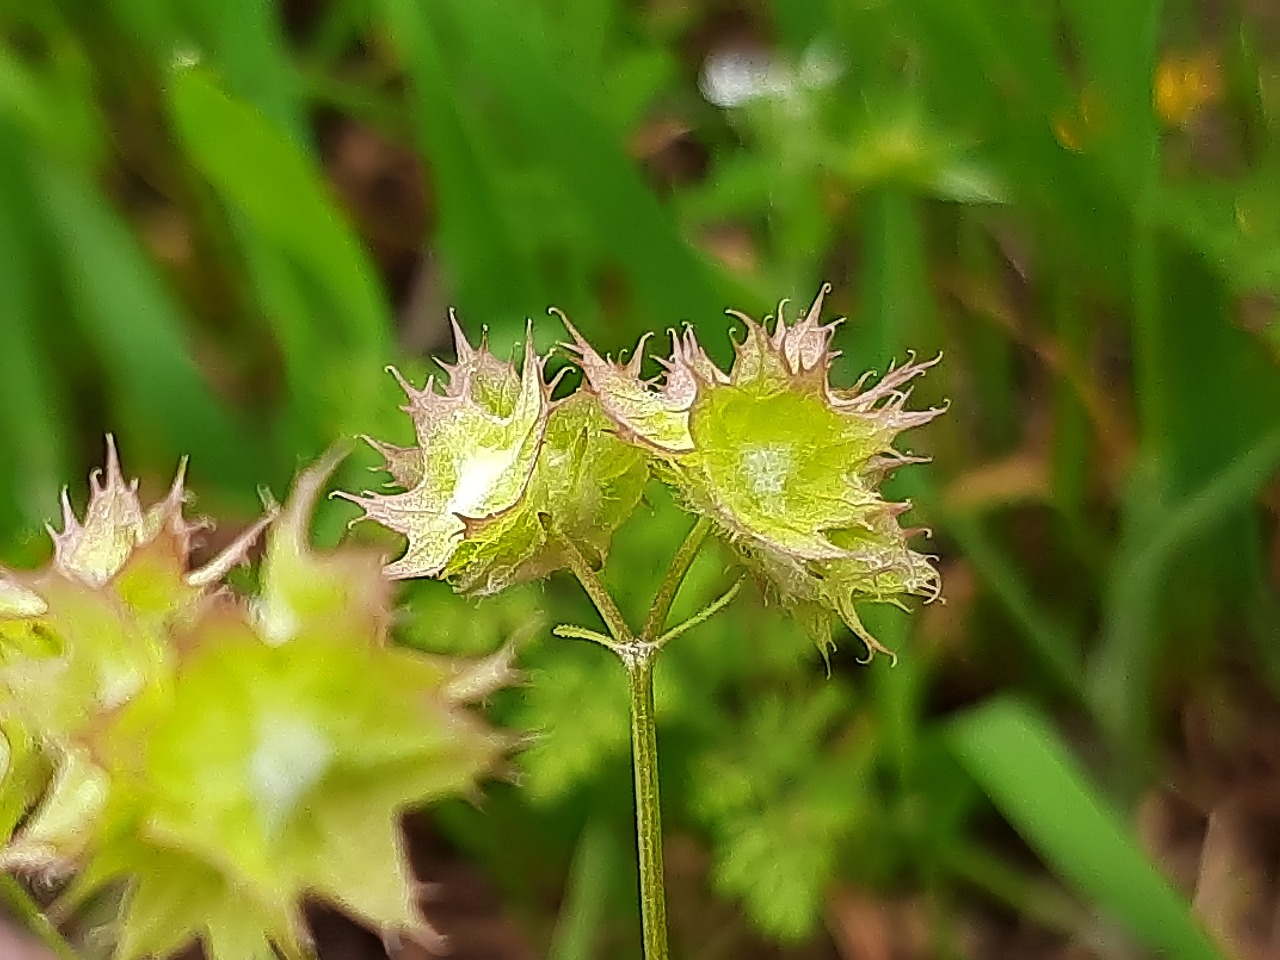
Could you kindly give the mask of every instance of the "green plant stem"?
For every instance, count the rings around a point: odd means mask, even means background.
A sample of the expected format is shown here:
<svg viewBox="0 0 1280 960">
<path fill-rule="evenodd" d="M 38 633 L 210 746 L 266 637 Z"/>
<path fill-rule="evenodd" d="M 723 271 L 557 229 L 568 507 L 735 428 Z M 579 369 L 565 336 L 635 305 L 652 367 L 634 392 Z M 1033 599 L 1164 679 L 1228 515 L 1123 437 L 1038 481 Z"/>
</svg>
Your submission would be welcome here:
<svg viewBox="0 0 1280 960">
<path fill-rule="evenodd" d="M 639 863 L 640 901 L 644 960 L 668 960 L 665 888 L 657 758 L 656 725 L 653 685 L 653 666 L 658 648 L 650 643 L 638 642 L 619 649 L 620 656 L 628 672 L 631 709 L 631 726 Z"/>
<path fill-rule="evenodd" d="M 591 641 L 611 649 L 616 649 L 618 644 L 614 639 L 596 631 L 570 624 L 561 624 L 553 628 L 553 635 L 566 639 L 578 639 Z"/>
<path fill-rule="evenodd" d="M 612 635 L 612 640 L 594 631 L 565 624 L 554 629 L 557 636 L 592 640 L 610 647 L 618 654 L 628 673 L 639 870 L 640 899 L 644 960 L 668 960 L 666 908 L 653 679 L 654 662 L 664 643 L 707 619 L 733 599 L 740 581 L 723 596 L 672 630 L 662 633 L 675 598 L 711 528 L 709 519 L 700 517 L 677 550 L 655 596 L 639 638 L 632 633 L 613 598 L 581 551 L 567 538 L 552 529 L 549 517 L 541 516 L 540 523 L 562 546 L 569 568 L 592 601 Z"/>
<path fill-rule="evenodd" d="M 705 621 L 725 607 L 733 600 L 741 588 L 744 578 L 739 578 L 724 594 L 697 613 L 664 633 L 653 642 L 656 647 L 660 648 L 670 641 Z"/>
<path fill-rule="evenodd" d="M 620 854 L 611 826 L 611 818 L 603 812 L 598 812 L 589 817 L 582 830 L 573 859 L 563 903 L 547 955 L 547 960 L 593 960 L 597 953 L 596 945 L 607 918 L 607 904 L 611 887 L 609 880 L 617 866 L 616 860 Z"/>
<path fill-rule="evenodd" d="M 944 863 L 959 878 L 966 880 L 991 896 L 1014 908 L 1020 916 L 1027 917 L 1049 930 L 1067 935 L 1078 933 L 1086 921 L 1084 912 L 1069 896 L 1053 886 L 1028 876 L 976 844 L 957 839 L 946 846 L 941 855 Z"/>
<path fill-rule="evenodd" d="M 678 549 L 653 601 L 642 632 L 642 637 L 648 640 L 654 640 L 660 635 L 668 617 L 675 598 L 694 560 L 711 530 L 711 520 L 705 516 L 699 518 Z"/>
<path fill-rule="evenodd" d="M 75 951 L 41 909 L 23 885 L 9 874 L 0 872 L 0 899 L 8 904 L 16 919 L 20 920 L 59 960 L 79 960 Z"/>
<path fill-rule="evenodd" d="M 597 609 L 615 641 L 625 644 L 634 639 L 618 606 L 587 559 L 570 539 L 552 528 L 549 518 L 543 515 L 538 518 L 545 529 L 559 544 L 563 550 L 569 567 Z"/>
</svg>

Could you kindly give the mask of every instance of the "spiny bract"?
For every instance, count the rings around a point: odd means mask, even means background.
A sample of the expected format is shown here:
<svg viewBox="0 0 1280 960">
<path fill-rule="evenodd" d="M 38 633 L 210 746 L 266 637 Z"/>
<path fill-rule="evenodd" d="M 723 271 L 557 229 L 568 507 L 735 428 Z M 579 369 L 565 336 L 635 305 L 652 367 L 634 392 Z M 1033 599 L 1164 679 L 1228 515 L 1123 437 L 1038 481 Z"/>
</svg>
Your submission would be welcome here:
<svg viewBox="0 0 1280 960">
<path fill-rule="evenodd" d="M 499 758 L 508 741 L 467 715 L 460 701 L 507 678 L 504 670 L 425 657 L 387 644 L 389 586 L 377 555 L 349 548 L 318 555 L 308 544 L 314 499 L 336 460 L 305 472 L 268 534 L 260 597 L 248 604 L 220 585 L 223 573 L 241 559 L 266 519 L 205 568 L 189 570 L 191 525 L 183 519 L 181 474 L 166 500 L 144 511 L 109 445 L 105 483 L 95 474 L 83 525 L 66 505 L 52 565 L 33 574 L 0 574 L 0 756 L 0 869 L 71 877 L 58 909 L 71 910 L 108 885 L 124 893 L 112 931 L 118 960 L 171 955 L 199 937 L 213 960 L 253 960 L 298 955 L 306 936 L 300 909 L 305 896 L 330 900 L 389 936 L 426 934 L 399 836 L 400 815 L 407 806 L 446 795 L 468 793 Z"/>
<path fill-rule="evenodd" d="M 640 377 L 644 339 L 626 366 L 600 356 L 569 323 L 573 350 L 600 405 L 623 436 L 648 450 L 690 510 L 713 518 L 723 536 L 807 626 L 824 649 L 832 641 L 828 611 L 836 612 L 872 651 L 883 649 L 863 626 L 854 606 L 861 599 L 897 602 L 906 594 L 937 596 L 940 581 L 928 558 L 908 546 L 911 530 L 903 530 L 896 521 L 909 505 L 884 501 L 878 489 L 889 471 L 920 459 L 897 452 L 892 445 L 899 432 L 931 421 L 942 409 L 908 410 L 906 384 L 937 361 L 909 362 L 886 373 L 873 387 L 862 389 L 870 373 L 851 389 L 834 388 L 830 382 L 832 324 L 819 322 L 826 285 L 803 318 L 789 326 L 780 308 L 773 328 L 738 313 L 747 330 L 727 375 L 708 358 L 690 329 L 672 335 L 672 355 L 659 361 L 666 371 L 659 383 Z"/>
<path fill-rule="evenodd" d="M 543 360 L 535 355 L 528 335 L 521 369 L 493 357 L 485 342 L 473 349 L 452 315 L 457 363 L 444 366 L 449 379 L 442 394 L 431 379 L 421 391 L 402 381 L 417 436 L 417 446 L 401 448 L 370 439 L 386 460 L 386 469 L 403 492 L 346 497 L 364 508 L 365 516 L 407 537 L 406 553 L 386 567 L 390 577 L 445 577 L 461 592 L 485 596 L 520 581 L 540 578 L 565 565 L 562 538 L 603 560 L 614 531 L 636 507 L 648 475 L 644 453 L 617 438 L 594 396 L 580 392 L 558 401 L 551 401 L 552 385 L 543 380 Z"/>
</svg>

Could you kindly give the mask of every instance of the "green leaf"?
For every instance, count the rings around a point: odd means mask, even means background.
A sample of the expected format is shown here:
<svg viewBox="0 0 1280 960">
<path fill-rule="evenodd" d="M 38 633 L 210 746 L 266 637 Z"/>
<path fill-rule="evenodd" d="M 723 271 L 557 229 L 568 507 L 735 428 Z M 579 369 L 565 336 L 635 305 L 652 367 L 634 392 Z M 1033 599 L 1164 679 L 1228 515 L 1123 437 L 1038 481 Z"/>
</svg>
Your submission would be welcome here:
<svg viewBox="0 0 1280 960">
<path fill-rule="evenodd" d="M 85 179 L 52 164 L 35 170 L 38 193 L 60 252 L 65 286 L 71 295 L 82 330 L 98 356 L 122 410 L 117 411 L 171 461 L 188 452 L 226 480 L 252 489 L 251 469 L 260 459 L 251 433 L 238 424 L 202 377 L 185 332 L 189 322 L 142 252 L 134 236 Z"/>
<path fill-rule="evenodd" d="M 848 691 L 834 683 L 788 698 L 756 699 L 737 737 L 730 744 L 704 754 L 692 772 L 693 809 L 714 834 L 715 884 L 729 896 L 741 898 L 751 916 L 764 930 L 782 939 L 795 940 L 810 934 L 820 918 L 827 888 L 835 876 L 841 849 L 857 828 L 873 829 L 865 796 L 868 753 L 861 747 L 832 754 L 824 748 L 824 741 L 848 706 Z"/>
<path fill-rule="evenodd" d="M 427 18 L 454 26 L 466 50 L 468 60 L 509 109 L 525 135 L 554 168 L 558 178 L 583 205 L 606 252 L 626 269 L 635 295 L 655 317 L 716 316 L 720 309 L 715 276 L 683 240 L 666 212 L 650 192 L 613 132 L 582 104 L 576 92 L 564 81 L 546 42 L 546 25 L 538 8 L 526 5 L 516 9 L 495 0 L 453 0 L 445 5 L 424 8 Z"/>
<path fill-rule="evenodd" d="M 255 106 L 294 141 L 305 146 L 309 130 L 307 106 L 286 31 L 284 9 L 262 0 L 193 0 L 167 10 L 156 10 L 155 5 L 144 0 L 130 0 L 133 4 L 145 8 L 145 16 L 162 17 L 168 13 L 184 26 L 157 31 L 158 53 L 161 62 L 170 57 L 175 34 L 192 33 L 198 38 L 200 53 L 206 55 L 220 75 L 226 77 L 231 93 Z"/>
<path fill-rule="evenodd" d="M 531 747 L 520 755 L 520 763 L 526 774 L 524 784 L 527 794 L 535 803 L 559 800 L 597 774 L 606 762 L 626 755 L 629 745 L 626 678 L 609 652 L 586 643 L 569 646 L 563 640 L 541 651 L 529 671 L 534 678 L 518 707 L 514 723 L 536 735 Z"/>
<path fill-rule="evenodd" d="M 267 238 L 307 268 L 312 281 L 325 289 L 339 307 L 340 327 L 330 332 L 367 362 L 376 363 L 384 352 L 390 314 L 368 257 L 335 204 L 314 162 L 260 112 L 224 92 L 209 73 L 197 67 L 178 68 L 171 76 L 167 87 L 168 103 L 179 137 L 194 162 L 227 201 L 238 207 Z"/>
<path fill-rule="evenodd" d="M 1280 427 L 1276 428 L 1239 456 L 1224 464 L 1212 479 L 1161 512 L 1155 530 L 1129 531 L 1121 540 L 1113 561 L 1106 604 L 1102 647 L 1090 679 L 1093 705 L 1105 728 L 1120 743 L 1132 750 L 1145 736 L 1146 718 L 1158 641 L 1158 606 L 1166 586 L 1165 574 L 1182 550 L 1253 500 L 1280 468 Z"/>
<path fill-rule="evenodd" d="M 1009 821 L 1055 872 L 1123 923 L 1149 948 L 1170 960 L 1223 960 L 1221 955 L 1192 916 L 1187 903 L 1142 853 L 1129 829 L 1101 797 L 1050 725 L 1032 707 L 1013 699 L 997 699 L 965 713 L 948 725 L 947 735 L 953 752 Z"/>
<path fill-rule="evenodd" d="M 462 102 L 462 86 L 447 73 L 444 45 L 429 8 L 412 0 L 382 0 L 379 5 L 411 79 L 411 92 L 419 149 L 429 159 L 436 179 L 440 218 L 437 232 L 454 290 L 469 307 L 494 315 L 542 310 L 546 304 L 545 291 L 520 238 L 522 227 L 503 206 L 493 155 L 484 149 L 477 131 L 477 112 Z M 492 281 L 501 275 L 503 283 Z"/>
<path fill-rule="evenodd" d="M 25 526 L 37 528 L 62 483 L 67 445 L 66 414 L 57 389 L 53 364 L 39 333 L 49 323 L 41 308 L 49 242 L 39 235 L 39 211 L 32 189 L 25 140 L 11 124 L 0 122 L 0 302 L 5 303 L 5 320 L 0 338 L 0 442 L 6 454 L 0 462 L 0 517 L 8 512 L 10 496 L 18 519 Z"/>
<path fill-rule="evenodd" d="M 57 34 L 56 28 L 38 41 L 50 44 L 43 57 L 29 51 L 31 63 L 24 62 L 19 51 L 23 45 L 11 42 L 0 48 L 0 114 L 32 137 L 49 156 L 95 162 L 104 138 L 96 103 L 86 93 L 93 81 L 90 61 L 80 44 Z"/>
<path fill-rule="evenodd" d="M 592 960 L 596 957 L 601 933 L 606 924 L 611 878 L 619 872 L 622 850 L 609 819 L 602 815 L 594 815 L 587 820 L 578 839 L 563 903 L 558 917 L 552 942 L 548 950 L 548 960 Z"/>
<path fill-rule="evenodd" d="M 407 646 L 433 653 L 454 656 L 479 656 L 493 654 L 514 637 L 530 635 L 546 625 L 546 596 L 540 588 L 530 585 L 512 588 L 476 603 L 460 597 L 444 583 L 430 580 L 417 580 L 405 584 L 398 607 L 402 614 L 396 636 Z"/>
</svg>

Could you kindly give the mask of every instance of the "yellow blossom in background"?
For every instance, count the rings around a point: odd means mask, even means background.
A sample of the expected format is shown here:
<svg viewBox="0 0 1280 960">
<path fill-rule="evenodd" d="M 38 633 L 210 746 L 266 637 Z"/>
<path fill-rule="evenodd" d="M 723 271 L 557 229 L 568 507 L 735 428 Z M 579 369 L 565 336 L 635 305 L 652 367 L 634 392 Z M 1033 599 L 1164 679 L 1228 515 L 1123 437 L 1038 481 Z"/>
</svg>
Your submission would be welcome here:
<svg viewBox="0 0 1280 960">
<path fill-rule="evenodd" d="M 1055 138 L 1061 146 L 1075 153 L 1083 153 L 1104 129 L 1107 115 L 1106 107 L 1096 85 L 1086 84 L 1075 103 L 1059 111 L 1052 119 L 1052 127 Z"/>
<path fill-rule="evenodd" d="M 1166 55 L 1157 66 L 1153 86 L 1154 107 L 1162 123 L 1170 127 L 1183 127 L 1206 106 L 1220 97 L 1223 90 L 1223 78 L 1220 64 L 1212 53 L 1204 51 L 1190 55 L 1174 54 Z"/>
</svg>

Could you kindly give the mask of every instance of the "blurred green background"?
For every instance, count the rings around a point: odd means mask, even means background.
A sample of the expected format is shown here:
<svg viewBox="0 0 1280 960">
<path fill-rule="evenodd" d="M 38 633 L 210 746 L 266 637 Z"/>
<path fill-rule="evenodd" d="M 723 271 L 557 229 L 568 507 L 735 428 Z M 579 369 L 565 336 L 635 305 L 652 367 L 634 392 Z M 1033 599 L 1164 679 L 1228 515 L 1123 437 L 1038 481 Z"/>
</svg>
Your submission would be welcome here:
<svg viewBox="0 0 1280 960">
<path fill-rule="evenodd" d="M 541 348 L 563 336 L 545 308 L 557 304 L 603 349 L 631 348 L 640 333 L 693 321 L 714 356 L 730 356 L 730 306 L 761 317 L 787 296 L 796 312 L 830 279 L 843 383 L 913 351 L 945 358 L 916 392 L 919 405 L 950 399 L 951 412 L 907 441 L 935 461 L 893 481 L 934 533 L 946 600 L 910 615 L 873 609 L 867 620 L 902 660 L 860 666 L 851 636 L 827 667 L 801 633 L 752 594 L 672 647 L 658 674 L 673 941 L 685 958 L 1275 957 L 1280 823 L 1280 369 L 1280 12 L 1264 0 L 790 0 L 698 3 L 687 0 L 6 0 L 0 4 L 0 560 L 21 566 L 42 557 L 63 482 L 78 503 L 109 429 L 144 487 L 158 489 L 185 452 L 199 508 L 227 538 L 256 514 L 260 484 L 282 494 L 293 471 L 350 434 L 408 439 L 389 362 L 419 381 L 448 348 L 447 307 L 506 353 L 532 316 Z M 415 827 L 423 877 L 439 883 L 435 913 L 460 958 L 632 958 L 637 929 L 624 675 L 601 649 L 549 638 L 551 623 L 590 616 L 571 586 L 554 580 L 474 604 L 433 583 L 405 587 L 404 640 L 432 649 L 481 654 L 518 635 L 529 683 L 493 699 L 495 719 L 535 734 L 506 782 Z M 635 610 L 689 523 L 658 489 L 619 535 L 607 576 Z M 724 557 L 705 556 L 680 601 L 688 613 L 724 583 Z M 326 922 L 321 957 L 382 956 Z M 318 535 L 335 541 L 352 512 L 331 503 Z M 341 483 L 366 487 L 373 456 L 356 453 Z"/>
</svg>

